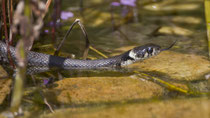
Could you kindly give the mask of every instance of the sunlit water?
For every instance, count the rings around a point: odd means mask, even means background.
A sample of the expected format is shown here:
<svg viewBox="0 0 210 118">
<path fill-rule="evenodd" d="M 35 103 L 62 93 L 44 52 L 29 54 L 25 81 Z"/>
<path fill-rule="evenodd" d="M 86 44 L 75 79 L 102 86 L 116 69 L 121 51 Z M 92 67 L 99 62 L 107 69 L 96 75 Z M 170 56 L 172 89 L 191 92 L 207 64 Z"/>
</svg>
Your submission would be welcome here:
<svg viewBox="0 0 210 118">
<path fill-rule="evenodd" d="M 210 101 L 207 95 L 202 95 L 198 94 L 190 95 L 181 92 L 168 89 L 165 85 L 153 80 L 149 81 L 147 79 L 139 77 L 133 71 L 135 70 L 163 80 L 180 88 L 198 93 L 209 93 L 210 87 L 210 64 L 207 58 L 207 45 L 203 5 L 203 1 L 193 0 L 182 1 L 178 0 L 170 0 L 151 3 L 145 0 L 141 1 L 137 9 L 138 13 L 138 22 L 131 22 L 135 17 L 129 17 L 123 18 L 121 15 L 122 9 L 116 6 L 113 11 L 115 18 L 115 23 L 120 25 L 119 29 L 122 33 L 113 30 L 110 18 L 110 9 L 109 2 L 105 3 L 100 0 L 93 0 L 89 2 L 84 1 L 84 6 L 86 6 L 82 18 L 77 9 L 73 11 L 75 17 L 66 21 L 62 21 L 62 26 L 57 29 L 56 38 L 61 40 L 75 18 L 80 18 L 86 29 L 92 46 L 99 50 L 103 53 L 110 57 L 124 52 L 136 46 L 151 43 L 157 44 L 163 47 L 167 47 L 177 39 L 176 45 L 168 51 L 166 51 L 155 57 L 129 66 L 121 70 L 93 70 L 79 71 L 75 70 L 71 71 L 56 71 L 35 75 L 35 83 L 31 78 L 26 81 L 26 87 L 23 102 L 23 108 L 26 112 L 26 117 L 38 117 L 33 114 L 38 114 L 43 117 L 56 117 L 54 118 L 75 117 L 81 118 L 90 117 L 137 117 L 155 117 L 159 118 L 166 117 L 191 117 L 195 118 L 199 117 L 208 118 L 210 115 L 209 109 Z M 84 50 L 85 41 L 81 31 L 77 25 L 73 30 L 63 46 L 62 51 L 63 55 L 75 54 L 76 58 L 81 58 Z M 53 53 L 52 46 L 44 47 L 47 44 L 52 43 L 52 39 L 50 34 L 42 34 L 40 40 L 36 42 L 35 47 L 37 47 L 41 44 L 44 48 L 34 49 L 41 52 Z M 68 1 L 64 1 L 62 9 L 67 11 L 72 8 L 78 6 L 78 1 L 74 0 L 74 4 Z M 55 109 L 56 114 L 51 114 L 49 109 L 43 102 L 44 97 L 48 100 L 49 104 Z M 104 58 L 90 50 L 89 57 L 94 58 Z M 43 81 L 52 78 L 51 84 L 45 86 Z M 6 99 L 3 107 L 7 106 L 8 101 Z M 45 27 L 46 30 L 52 27 Z"/>
</svg>

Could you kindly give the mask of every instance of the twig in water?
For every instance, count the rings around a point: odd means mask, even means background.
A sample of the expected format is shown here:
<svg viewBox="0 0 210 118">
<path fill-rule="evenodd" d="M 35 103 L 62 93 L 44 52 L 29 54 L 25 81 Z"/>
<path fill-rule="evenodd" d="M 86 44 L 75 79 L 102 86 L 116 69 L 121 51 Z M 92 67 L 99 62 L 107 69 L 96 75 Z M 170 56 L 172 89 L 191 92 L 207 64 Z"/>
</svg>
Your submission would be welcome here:
<svg viewBox="0 0 210 118">
<path fill-rule="evenodd" d="M 4 29 L 6 42 L 8 45 L 8 33 L 7 28 L 6 15 L 5 1 L 6 0 L 2 0 L 2 12 L 4 25 Z"/>
<path fill-rule="evenodd" d="M 87 33 L 84 26 L 83 25 L 80 21 L 80 19 L 78 23 L 82 30 L 83 34 L 85 37 L 86 45 L 85 46 L 85 50 L 83 54 L 83 58 L 86 59 L 88 54 L 90 44 L 89 41 Z"/>
<path fill-rule="evenodd" d="M 54 55 L 58 56 L 56 55 L 58 55 L 63 44 L 66 39 L 70 33 L 74 26 L 78 21 L 77 18 L 70 27 L 69 29 L 62 40 L 59 44 L 58 47 L 57 46 L 55 53 L 54 51 Z"/>
<path fill-rule="evenodd" d="M 96 49 L 91 46 L 90 45 L 90 49 L 97 53 L 98 54 L 105 58 L 108 58 L 108 56 L 107 56 Z"/>
<path fill-rule="evenodd" d="M 63 44 L 66 39 L 70 33 L 76 23 L 78 23 L 82 31 L 85 38 L 86 44 L 86 48 L 83 54 L 83 57 L 85 60 L 88 54 L 89 48 L 98 54 L 105 58 L 109 58 L 107 56 L 91 46 L 90 45 L 87 33 L 84 27 L 84 26 L 80 21 L 80 19 L 76 19 L 72 24 L 62 40 L 58 46 L 55 52 L 54 51 L 54 55 L 58 56 L 56 55 L 58 55 Z"/>
<path fill-rule="evenodd" d="M 48 107 L 52 113 L 55 113 L 53 109 L 49 103 L 48 102 L 46 98 L 44 96 L 44 102 Z"/>
<path fill-rule="evenodd" d="M 7 1 L 8 5 L 8 12 L 9 22 L 10 26 L 12 25 L 13 21 L 13 7 L 12 3 L 13 5 L 13 0 L 9 0 Z M 13 34 L 11 28 L 12 27 L 8 28 L 10 29 L 9 35 L 9 39 L 10 45 L 13 39 Z"/>
<path fill-rule="evenodd" d="M 189 95 L 207 95 L 210 93 L 196 92 L 184 89 L 181 88 L 167 82 L 156 77 L 151 76 L 147 74 L 136 71 L 133 71 L 133 72 L 138 74 L 138 76 L 143 78 L 144 79 L 151 81 L 154 81 L 162 85 L 168 89 L 180 92 L 181 93 L 183 93 Z"/>
<path fill-rule="evenodd" d="M 59 18 L 60 20 L 61 8 L 61 0 L 54 0 L 53 12 L 52 19 L 53 25 L 51 33 L 52 31 L 52 41 L 54 45 L 56 41 L 56 34 L 55 36 L 56 30 L 56 24 L 58 20 Z"/>
<path fill-rule="evenodd" d="M 48 0 L 46 3 L 45 12 L 47 12 L 52 1 L 53 0 Z M 44 14 L 43 18 L 45 16 Z"/>
<path fill-rule="evenodd" d="M 55 52 L 54 51 L 54 55 L 58 55 L 63 44 L 66 39 L 75 25 L 77 23 L 78 23 L 85 37 L 86 44 L 85 49 L 83 56 L 85 58 L 86 58 L 88 53 L 90 43 L 89 45 L 89 43 L 88 36 L 86 31 L 84 27 L 80 21 L 80 19 L 76 19 L 72 24 L 69 29 L 60 43 L 57 48 Z"/>
<path fill-rule="evenodd" d="M 6 0 L 2 0 L 2 9 L 3 19 L 4 25 L 5 39 L 7 45 L 8 55 L 10 65 L 14 68 L 12 69 L 15 69 L 15 66 L 11 58 L 11 53 L 9 49 L 10 45 L 9 47 L 10 42 L 9 44 L 8 33 L 7 28 L 6 15 L 5 1 Z"/>
</svg>

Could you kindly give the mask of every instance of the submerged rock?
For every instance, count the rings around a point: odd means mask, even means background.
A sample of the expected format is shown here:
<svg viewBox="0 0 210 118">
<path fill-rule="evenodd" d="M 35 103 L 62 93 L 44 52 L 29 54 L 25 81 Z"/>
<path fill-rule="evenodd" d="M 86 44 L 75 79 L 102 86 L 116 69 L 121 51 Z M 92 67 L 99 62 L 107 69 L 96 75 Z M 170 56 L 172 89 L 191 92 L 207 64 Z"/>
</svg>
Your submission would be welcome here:
<svg viewBox="0 0 210 118">
<path fill-rule="evenodd" d="M 141 102 L 133 104 L 122 104 L 112 105 L 93 107 L 73 108 L 63 109 L 56 111 L 56 113 L 41 116 L 43 117 L 41 118 L 65 118 L 69 117 L 80 118 L 99 118 L 97 117 L 104 118 L 129 118 L 127 117 L 136 118 L 140 118 L 138 117 L 147 118 L 175 118 L 179 117 L 188 118 L 196 118 L 200 117 L 205 118 L 209 118 L 210 114 L 209 109 L 210 104 L 210 100 L 207 98 L 197 98 L 195 99 L 181 99 L 173 100 L 159 101 L 151 102 L 155 100 L 152 100 L 148 102 L 141 103 Z"/>
<path fill-rule="evenodd" d="M 139 99 L 146 99 L 154 97 L 161 96 L 163 93 L 163 88 L 156 84 L 148 81 L 144 81 L 140 80 L 135 77 L 134 79 L 131 77 L 127 76 L 125 77 L 89 77 L 67 78 L 57 82 L 55 83 L 59 85 L 57 87 L 52 90 L 56 93 L 57 93 L 57 99 L 60 103 L 69 104 L 99 104 L 116 102 L 120 102 Z"/>
<path fill-rule="evenodd" d="M 6 97 L 10 92 L 11 88 L 10 88 L 12 81 L 8 76 L 6 72 L 1 68 L 3 67 L 0 67 L 0 74 L 1 72 L 0 77 L 0 104 L 2 104 L 2 103 Z"/>
</svg>

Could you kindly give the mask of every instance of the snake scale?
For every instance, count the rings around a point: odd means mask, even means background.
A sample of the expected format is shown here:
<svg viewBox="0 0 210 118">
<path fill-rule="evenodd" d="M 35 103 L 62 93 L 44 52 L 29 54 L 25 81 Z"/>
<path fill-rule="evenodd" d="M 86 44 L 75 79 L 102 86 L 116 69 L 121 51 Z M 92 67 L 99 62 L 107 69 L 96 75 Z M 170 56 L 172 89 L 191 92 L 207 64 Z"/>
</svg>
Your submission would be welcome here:
<svg viewBox="0 0 210 118">
<path fill-rule="evenodd" d="M 142 46 L 136 47 L 126 52 L 119 55 L 108 58 L 103 59 L 89 60 L 71 59 L 58 56 L 49 55 L 47 54 L 30 51 L 27 54 L 27 74 L 33 74 L 47 71 L 52 68 L 62 69 L 66 70 L 77 69 L 93 69 L 117 67 L 125 66 L 133 63 L 139 61 L 143 60 L 156 55 L 165 50 L 167 50 L 171 48 L 175 43 L 175 42 L 167 48 L 163 49 L 158 45 L 152 44 L 147 44 Z M 5 63 L 8 67 L 9 63 L 8 52 L 6 44 L 4 42 L 0 41 L 0 62 L 3 66 Z M 16 53 L 15 48 L 11 46 L 10 49 L 9 47 L 11 54 L 11 58 L 17 66 L 17 62 L 15 54 Z"/>
</svg>

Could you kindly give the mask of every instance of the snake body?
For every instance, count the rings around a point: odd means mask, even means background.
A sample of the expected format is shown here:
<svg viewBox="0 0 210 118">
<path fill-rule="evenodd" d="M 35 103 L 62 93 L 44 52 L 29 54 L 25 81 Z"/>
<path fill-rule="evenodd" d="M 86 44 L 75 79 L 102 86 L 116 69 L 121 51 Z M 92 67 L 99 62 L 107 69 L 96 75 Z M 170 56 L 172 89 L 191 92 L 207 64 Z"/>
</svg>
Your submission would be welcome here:
<svg viewBox="0 0 210 118">
<path fill-rule="evenodd" d="M 50 55 L 47 54 L 30 51 L 28 51 L 27 56 L 27 74 L 32 74 L 47 71 L 52 68 L 62 69 L 66 70 L 77 69 L 93 69 L 114 67 L 118 67 L 125 66 L 132 63 L 143 60 L 150 57 L 154 56 L 158 54 L 162 51 L 170 48 L 175 44 L 172 44 L 169 48 L 163 49 L 162 50 L 160 46 L 153 44 L 147 44 L 142 46 L 136 47 L 122 54 L 112 57 L 104 59 L 88 60 L 73 59 Z M 0 60 L 1 64 L 8 64 L 9 66 L 9 62 L 7 46 L 4 42 L 0 41 Z M 11 46 L 9 49 L 11 54 L 11 57 L 15 64 L 17 65 L 16 53 L 15 48 Z"/>
</svg>

